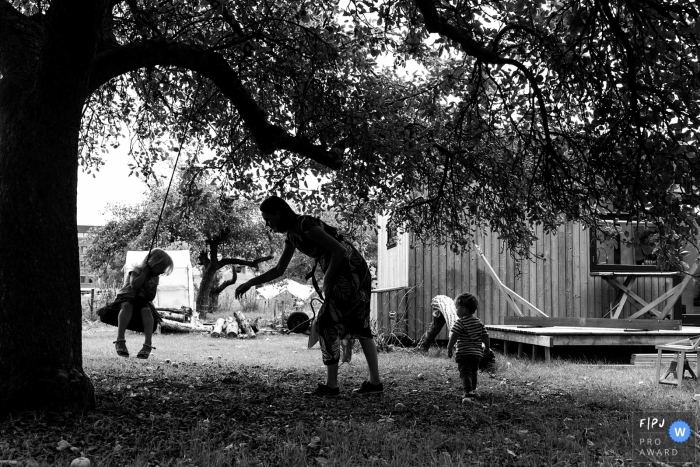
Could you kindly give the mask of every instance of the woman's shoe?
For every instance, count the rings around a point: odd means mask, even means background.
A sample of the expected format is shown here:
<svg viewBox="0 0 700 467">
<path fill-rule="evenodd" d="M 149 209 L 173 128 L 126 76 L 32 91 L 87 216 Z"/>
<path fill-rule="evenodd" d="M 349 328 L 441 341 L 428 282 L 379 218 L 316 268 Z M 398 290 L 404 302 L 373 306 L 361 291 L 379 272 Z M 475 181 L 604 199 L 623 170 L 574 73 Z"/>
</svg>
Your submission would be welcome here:
<svg viewBox="0 0 700 467">
<path fill-rule="evenodd" d="M 127 342 L 123 339 L 119 340 L 117 340 L 113 342 L 115 344 L 116 352 L 118 356 L 127 358 L 129 357 L 129 353 L 125 343 Z"/>
<path fill-rule="evenodd" d="M 137 357 L 137 358 L 142 359 L 148 359 L 152 350 L 156 348 L 155 347 L 145 344 L 143 344 L 142 349 L 138 352 Z"/>
<path fill-rule="evenodd" d="M 339 397 L 339 387 L 331 388 L 326 385 L 319 383 L 314 391 L 305 392 L 304 395 L 308 396 L 319 397 L 331 397 L 329 398 Z"/>
<path fill-rule="evenodd" d="M 360 387 L 353 390 L 353 394 L 358 395 L 363 395 L 382 394 L 384 390 L 382 383 L 375 384 L 369 383 L 371 382 L 367 380 L 362 383 Z"/>
</svg>

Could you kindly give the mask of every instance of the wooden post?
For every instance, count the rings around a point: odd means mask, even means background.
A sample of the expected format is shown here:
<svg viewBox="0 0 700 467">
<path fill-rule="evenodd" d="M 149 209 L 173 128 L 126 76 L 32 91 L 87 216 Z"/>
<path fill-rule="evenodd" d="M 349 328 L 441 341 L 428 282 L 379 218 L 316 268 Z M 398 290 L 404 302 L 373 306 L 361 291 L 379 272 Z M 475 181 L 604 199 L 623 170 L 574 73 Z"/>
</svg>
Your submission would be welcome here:
<svg viewBox="0 0 700 467">
<path fill-rule="evenodd" d="M 683 291 L 689 282 L 693 277 L 697 270 L 700 262 L 700 255 L 696 259 L 693 265 L 690 269 L 686 274 L 681 283 L 673 288 L 677 290 L 669 299 L 666 306 L 662 311 L 658 319 L 663 319 L 667 316 L 674 306 L 676 302 L 680 297 Z"/>
<path fill-rule="evenodd" d="M 524 352 L 523 351 L 523 344 L 522 342 L 518 342 L 517 351 L 517 357 L 520 358 L 521 358 Z"/>
<path fill-rule="evenodd" d="M 90 298 L 90 319 L 93 320 L 95 319 L 94 312 L 94 305 L 95 289 L 93 288 L 91 289 Z"/>
<path fill-rule="evenodd" d="M 548 363 L 552 362 L 551 361 L 551 348 L 549 347 L 544 347 L 545 358 L 545 362 Z"/>
<path fill-rule="evenodd" d="M 539 347 L 535 344 L 532 344 L 532 349 L 531 360 L 533 363 L 536 359 L 537 347 Z"/>
<path fill-rule="evenodd" d="M 496 285 L 500 288 L 508 303 L 511 306 L 518 316 L 523 316 L 523 314 L 517 306 L 516 301 L 545 317 L 550 317 L 540 310 L 534 305 L 516 293 L 502 282 L 480 249 L 478 245 L 474 244 L 474 246 L 478 254 L 485 266 L 485 270 L 492 278 Z"/>
</svg>

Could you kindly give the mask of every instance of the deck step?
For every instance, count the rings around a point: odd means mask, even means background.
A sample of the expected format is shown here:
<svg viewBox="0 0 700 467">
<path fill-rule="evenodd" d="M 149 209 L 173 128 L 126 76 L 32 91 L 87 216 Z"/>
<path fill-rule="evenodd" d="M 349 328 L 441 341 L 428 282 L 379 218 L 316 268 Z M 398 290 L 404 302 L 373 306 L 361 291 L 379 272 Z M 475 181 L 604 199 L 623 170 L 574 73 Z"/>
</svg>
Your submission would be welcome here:
<svg viewBox="0 0 700 467">
<path fill-rule="evenodd" d="M 632 354 L 630 363 L 633 365 L 648 366 L 652 366 L 656 365 L 657 353 L 649 353 L 647 354 Z M 669 365 L 673 361 L 675 361 L 675 355 L 671 353 L 664 353 L 662 356 L 662 365 Z M 686 354 L 686 358 L 691 366 L 695 368 L 697 358 L 697 354 L 693 353 L 694 354 Z"/>
</svg>

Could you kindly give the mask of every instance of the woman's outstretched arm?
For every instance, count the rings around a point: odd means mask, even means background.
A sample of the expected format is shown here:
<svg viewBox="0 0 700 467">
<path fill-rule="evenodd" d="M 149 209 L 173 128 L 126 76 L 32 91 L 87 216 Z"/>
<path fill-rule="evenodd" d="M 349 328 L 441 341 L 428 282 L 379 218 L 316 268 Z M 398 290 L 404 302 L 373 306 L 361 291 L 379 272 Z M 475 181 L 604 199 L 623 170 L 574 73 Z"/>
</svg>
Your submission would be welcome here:
<svg viewBox="0 0 700 467">
<path fill-rule="evenodd" d="M 295 252 L 295 247 L 286 241 L 285 246 L 276 266 L 261 274 L 252 278 L 244 283 L 237 287 L 235 294 L 235 298 L 239 298 L 249 290 L 253 286 L 259 285 L 273 280 L 283 275 L 287 268 Z"/>
</svg>

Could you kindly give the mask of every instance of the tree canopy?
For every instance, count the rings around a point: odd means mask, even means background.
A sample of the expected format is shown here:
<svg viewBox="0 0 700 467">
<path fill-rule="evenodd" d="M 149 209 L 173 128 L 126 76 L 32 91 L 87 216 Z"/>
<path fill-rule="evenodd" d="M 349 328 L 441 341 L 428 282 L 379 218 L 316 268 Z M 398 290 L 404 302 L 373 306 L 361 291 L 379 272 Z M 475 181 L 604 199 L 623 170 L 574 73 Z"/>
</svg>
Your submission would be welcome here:
<svg viewBox="0 0 700 467">
<path fill-rule="evenodd" d="M 168 150 L 167 137 L 182 134 L 213 150 L 217 156 L 202 164 L 219 174 L 222 184 L 248 194 L 273 186 L 306 206 L 332 199 L 354 216 L 373 217 L 377 211 L 391 212 L 396 223 L 419 234 L 465 246 L 476 228 L 488 224 L 499 232 L 514 250 L 525 255 L 532 239 L 532 223 L 542 223 L 550 230 L 565 218 L 593 224 L 601 214 L 623 212 L 669 226 L 669 230 L 689 234 L 698 201 L 698 61 L 699 11 L 694 3 L 677 2 L 543 1 L 534 2 L 394 1 L 327 2 L 177 2 L 167 5 L 118 1 L 113 11 L 114 59 L 132 69 L 125 73 L 114 63 L 95 85 L 84 127 L 84 161 L 91 162 L 98 141 L 104 144 L 127 124 L 139 145 L 132 148 L 140 170 L 147 174 L 152 162 Z M 329 181 L 318 191 L 304 190 L 304 175 L 311 171 Z M 416 71 L 409 80 L 398 75 L 408 66 Z M 377 59 L 393 63 L 379 69 Z"/>
<path fill-rule="evenodd" d="M 698 40 L 700 36 L 700 13 L 696 3 L 669 1 L 551 1 L 475 2 L 418 0 L 414 2 L 386 2 L 377 10 L 377 23 L 383 22 L 387 30 L 408 31 L 404 45 L 428 69 L 435 95 L 434 112 L 441 113 L 442 132 L 425 146 L 426 164 L 415 158 L 413 170 L 405 171 L 403 193 L 392 202 L 400 219 L 429 233 L 435 230 L 458 243 L 474 228 L 470 223 L 485 220 L 502 234 L 513 249 L 523 251 L 531 239 L 531 223 L 543 223 L 548 230 L 563 220 L 561 215 L 595 226 L 600 215 L 625 212 L 636 218 L 658 222 L 669 243 L 684 235 L 692 240 L 700 192 L 697 144 L 699 131 Z M 376 2 L 354 2 L 356 17 L 376 7 Z M 425 188 L 411 199 L 417 185 Z"/>
</svg>

